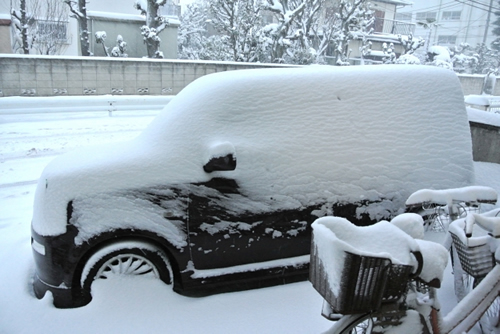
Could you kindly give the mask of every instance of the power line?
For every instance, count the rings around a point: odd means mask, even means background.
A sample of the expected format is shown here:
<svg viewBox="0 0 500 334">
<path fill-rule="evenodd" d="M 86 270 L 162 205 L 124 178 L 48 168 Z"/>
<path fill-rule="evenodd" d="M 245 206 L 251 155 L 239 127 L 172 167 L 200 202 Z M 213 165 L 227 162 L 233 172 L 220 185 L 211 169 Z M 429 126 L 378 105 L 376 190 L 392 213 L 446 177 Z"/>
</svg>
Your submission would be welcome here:
<svg viewBox="0 0 500 334">
<path fill-rule="evenodd" d="M 465 1 L 458 0 L 454 0 L 465 5 L 470 6 L 474 8 L 489 12 L 490 12 L 490 6 L 480 2 L 473 0 L 468 0 L 471 2 L 470 4 Z M 491 10 L 499 11 L 500 9 L 500 7 L 497 7 L 492 5 L 491 8 Z M 484 6 L 488 8 L 483 8 L 479 6 Z M 475 5 L 471 4 L 473 3 L 477 4 Z"/>
</svg>

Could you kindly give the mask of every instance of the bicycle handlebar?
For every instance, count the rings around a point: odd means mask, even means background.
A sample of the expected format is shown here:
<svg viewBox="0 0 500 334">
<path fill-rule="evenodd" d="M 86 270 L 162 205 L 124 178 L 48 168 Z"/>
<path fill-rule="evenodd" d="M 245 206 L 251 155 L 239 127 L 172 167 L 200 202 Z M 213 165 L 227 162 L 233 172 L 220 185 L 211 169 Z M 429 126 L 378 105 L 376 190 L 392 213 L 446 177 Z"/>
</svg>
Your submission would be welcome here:
<svg viewBox="0 0 500 334">
<path fill-rule="evenodd" d="M 422 254 L 420 251 L 414 251 L 410 253 L 412 253 L 416 259 L 418 264 L 417 269 L 415 272 L 410 275 L 410 278 L 414 278 L 419 276 L 422 271 L 423 267 L 424 261 Z"/>
</svg>

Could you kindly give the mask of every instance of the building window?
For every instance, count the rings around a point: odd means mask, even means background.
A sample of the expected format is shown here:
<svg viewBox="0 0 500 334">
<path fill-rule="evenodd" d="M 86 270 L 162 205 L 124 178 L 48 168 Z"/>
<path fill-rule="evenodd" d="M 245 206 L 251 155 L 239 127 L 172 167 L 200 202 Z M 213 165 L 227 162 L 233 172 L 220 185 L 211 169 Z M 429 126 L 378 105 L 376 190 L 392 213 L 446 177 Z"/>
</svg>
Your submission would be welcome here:
<svg viewBox="0 0 500 334">
<path fill-rule="evenodd" d="M 38 42 L 48 42 L 67 43 L 68 39 L 67 29 L 68 27 L 68 22 L 61 21 L 57 21 L 37 20 L 36 25 L 37 23 L 36 32 L 36 38 Z"/>
<path fill-rule="evenodd" d="M 416 13 L 416 20 L 419 21 L 426 21 L 430 20 L 431 21 L 435 21 L 437 18 L 437 12 L 420 12 Z"/>
<path fill-rule="evenodd" d="M 461 16 L 461 11 L 443 11 L 442 14 L 442 20 L 460 20 Z"/>
<path fill-rule="evenodd" d="M 457 36 L 451 35 L 439 35 L 438 38 L 438 44 L 441 45 L 455 45 Z"/>
<path fill-rule="evenodd" d="M 395 20 L 400 21 L 411 21 L 412 19 L 412 13 L 396 13 L 395 18 Z"/>
<path fill-rule="evenodd" d="M 181 11 L 181 7 L 178 5 L 171 3 L 167 3 L 159 8 L 160 15 L 170 17 L 180 17 Z"/>
</svg>

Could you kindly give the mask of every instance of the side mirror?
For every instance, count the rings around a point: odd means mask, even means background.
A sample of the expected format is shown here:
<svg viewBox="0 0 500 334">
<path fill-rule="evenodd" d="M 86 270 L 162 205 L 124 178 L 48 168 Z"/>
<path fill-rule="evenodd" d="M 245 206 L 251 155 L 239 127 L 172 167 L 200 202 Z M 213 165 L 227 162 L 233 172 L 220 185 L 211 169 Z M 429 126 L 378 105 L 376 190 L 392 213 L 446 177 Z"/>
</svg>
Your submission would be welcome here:
<svg viewBox="0 0 500 334">
<path fill-rule="evenodd" d="M 234 154 L 230 154 L 220 157 L 214 157 L 207 162 L 203 167 L 204 171 L 208 173 L 215 171 L 231 171 L 236 169 L 236 158 L 232 155 Z"/>
<path fill-rule="evenodd" d="M 227 142 L 217 143 L 210 147 L 209 152 L 208 159 L 207 157 L 208 162 L 203 166 L 204 171 L 208 173 L 215 171 L 231 171 L 236 169 L 236 163 L 235 148 L 231 143 Z"/>
</svg>

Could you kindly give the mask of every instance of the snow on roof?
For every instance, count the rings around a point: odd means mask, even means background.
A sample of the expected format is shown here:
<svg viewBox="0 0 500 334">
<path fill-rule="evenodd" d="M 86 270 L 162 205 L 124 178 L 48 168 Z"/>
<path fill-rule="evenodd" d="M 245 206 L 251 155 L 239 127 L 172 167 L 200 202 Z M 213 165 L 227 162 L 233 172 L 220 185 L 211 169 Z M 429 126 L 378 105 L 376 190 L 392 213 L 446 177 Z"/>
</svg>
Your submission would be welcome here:
<svg viewBox="0 0 500 334">
<path fill-rule="evenodd" d="M 130 21 L 136 21 L 145 22 L 146 18 L 146 17 L 142 15 L 138 15 L 121 13 L 106 12 L 98 11 L 87 11 L 87 17 L 100 18 L 113 19 L 117 20 Z"/>
</svg>

